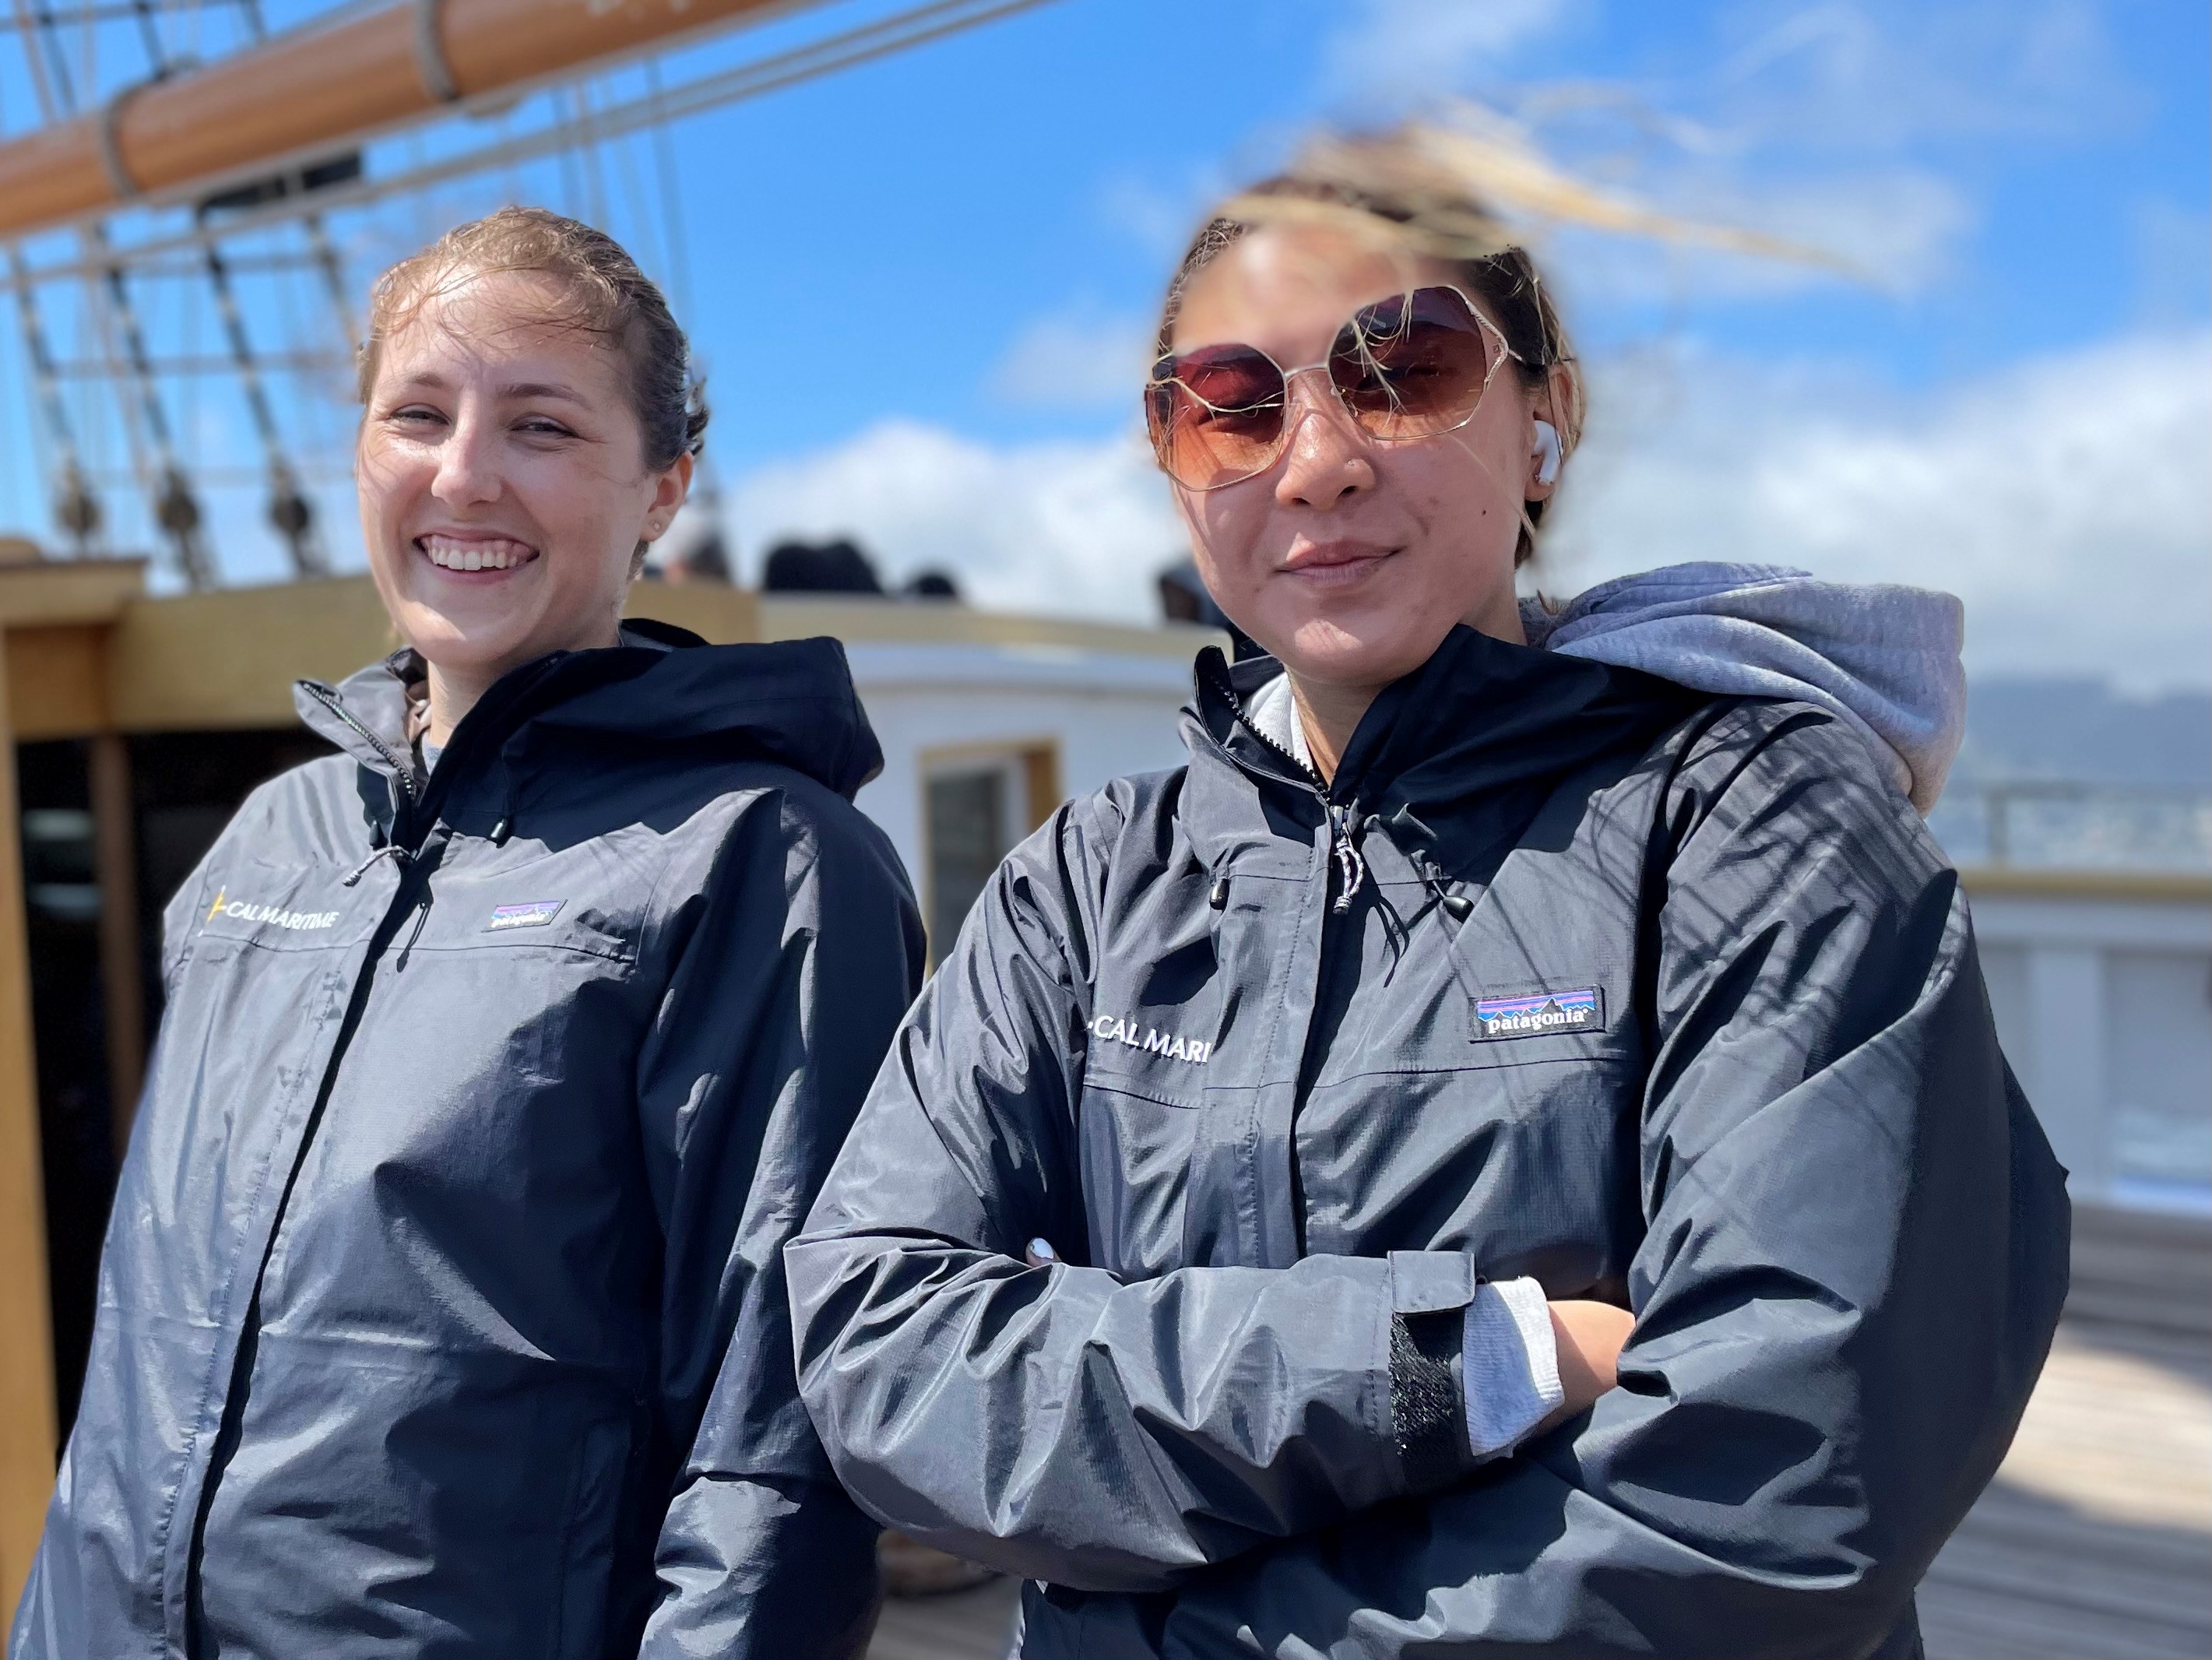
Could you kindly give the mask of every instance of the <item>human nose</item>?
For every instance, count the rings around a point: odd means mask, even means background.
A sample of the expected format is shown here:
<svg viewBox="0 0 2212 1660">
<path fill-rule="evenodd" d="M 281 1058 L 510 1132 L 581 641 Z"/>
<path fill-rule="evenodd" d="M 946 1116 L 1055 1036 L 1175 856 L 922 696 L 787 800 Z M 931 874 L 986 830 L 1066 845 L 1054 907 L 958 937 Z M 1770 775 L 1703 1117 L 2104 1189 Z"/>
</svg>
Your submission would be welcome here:
<svg viewBox="0 0 2212 1660">
<path fill-rule="evenodd" d="M 486 423 L 465 412 L 457 418 L 439 448 L 437 471 L 432 483 L 432 495 L 451 508 L 476 505 L 497 500 L 503 488 L 495 454 L 495 435 Z"/>
<path fill-rule="evenodd" d="M 1328 509 L 1375 484 L 1370 437 L 1359 429 L 1335 392 L 1324 365 L 1294 370 L 1286 378 L 1287 418 L 1292 424 L 1275 491 L 1279 504 Z"/>
</svg>

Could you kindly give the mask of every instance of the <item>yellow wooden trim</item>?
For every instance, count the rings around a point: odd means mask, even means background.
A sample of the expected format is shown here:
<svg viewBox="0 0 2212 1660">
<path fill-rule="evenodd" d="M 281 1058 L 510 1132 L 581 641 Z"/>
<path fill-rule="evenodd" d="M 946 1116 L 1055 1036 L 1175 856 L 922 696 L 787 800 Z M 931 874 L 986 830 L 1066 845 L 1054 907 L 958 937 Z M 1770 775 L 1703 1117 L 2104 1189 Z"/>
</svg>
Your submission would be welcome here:
<svg viewBox="0 0 2212 1660">
<path fill-rule="evenodd" d="M 301 677 L 334 681 L 391 652 L 397 641 L 370 579 L 363 576 L 288 583 L 139 600 L 124 609 L 110 648 L 110 700 L 114 721 L 125 731 L 144 732 L 289 727 L 295 722 L 291 683 Z"/>
<path fill-rule="evenodd" d="M 1126 624 L 1002 613 L 941 602 L 902 601 L 873 596 L 765 593 L 758 597 L 763 638 L 773 640 L 829 635 L 850 642 L 1018 645 L 1043 646 L 1190 660 L 1203 646 L 1224 642 L 1219 631 L 1190 624 Z"/>
<path fill-rule="evenodd" d="M 113 1145 L 118 1164 L 126 1148 L 145 1065 L 144 996 L 137 872 L 135 808 L 128 741 L 123 735 L 107 731 L 90 739 L 88 769 L 90 802 L 94 821 L 94 862 L 100 899 L 98 936 Z"/>
<path fill-rule="evenodd" d="M 51 623 L 90 623 L 113 621 L 126 603 L 143 592 L 145 561 L 139 559 L 86 559 L 0 566 L 0 625 L 10 628 Z"/>
<path fill-rule="evenodd" d="M 286 727 L 294 723 L 292 682 L 303 678 L 334 682 L 390 653 L 399 643 L 370 578 L 356 576 L 139 600 L 125 607 L 115 629 L 108 686 L 115 725 L 130 732 Z M 759 638 L 757 601 L 746 591 L 719 586 L 638 583 L 632 591 L 629 613 L 673 622 L 717 644 Z"/>
<path fill-rule="evenodd" d="M 685 629 L 715 645 L 756 642 L 763 639 L 760 600 L 752 592 L 721 584 L 638 581 L 630 589 L 624 615 L 665 622 Z"/>
<path fill-rule="evenodd" d="M 30 1570 L 53 1481 L 57 1426 L 28 958 L 13 734 L 7 702 L 6 642 L 0 635 L 0 1623 L 12 1620 L 14 1606 Z"/>
<path fill-rule="evenodd" d="M 21 627 L 8 629 L 7 694 L 16 742 L 89 736 L 110 727 L 105 647 L 108 625 L 78 623 Z"/>
<path fill-rule="evenodd" d="M 1024 749 L 1022 753 L 1027 803 L 1027 829 L 1032 832 L 1042 826 L 1066 799 L 1059 742 L 1054 739 Z"/>
<path fill-rule="evenodd" d="M 291 682 L 301 677 L 335 681 L 389 652 L 398 643 L 371 581 L 364 575 L 184 595 L 118 599 L 108 659 L 106 714 L 116 730 L 143 732 L 282 727 L 292 724 Z M 765 595 L 720 585 L 639 582 L 630 591 L 627 614 L 673 623 L 716 644 L 830 635 L 848 642 L 1033 646 L 1188 660 L 1218 634 L 1190 625 L 1128 625 L 986 612 L 956 605 L 906 602 L 868 596 Z M 11 567 L 12 574 L 62 571 L 79 578 L 102 567 Z"/>
<path fill-rule="evenodd" d="M 2186 873 L 2025 868 L 2008 866 L 1963 867 L 1959 873 L 1968 895 L 2119 901 L 2212 903 L 2212 875 Z"/>
</svg>

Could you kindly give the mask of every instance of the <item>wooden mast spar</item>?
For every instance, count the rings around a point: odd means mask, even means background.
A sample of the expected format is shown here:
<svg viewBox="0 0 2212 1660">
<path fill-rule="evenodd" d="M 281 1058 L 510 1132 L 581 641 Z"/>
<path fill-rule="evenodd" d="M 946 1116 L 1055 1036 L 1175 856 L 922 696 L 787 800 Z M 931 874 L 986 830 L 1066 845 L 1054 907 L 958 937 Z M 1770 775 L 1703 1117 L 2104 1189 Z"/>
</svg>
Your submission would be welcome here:
<svg viewBox="0 0 2212 1660">
<path fill-rule="evenodd" d="M 753 15 L 792 11 L 791 0 L 404 0 L 374 10 L 292 32 L 207 66 L 125 89 L 100 109 L 0 144 L 0 238 L 17 236 L 148 199 L 176 199 L 485 94 L 520 91 L 605 59 L 618 58 Z"/>
</svg>

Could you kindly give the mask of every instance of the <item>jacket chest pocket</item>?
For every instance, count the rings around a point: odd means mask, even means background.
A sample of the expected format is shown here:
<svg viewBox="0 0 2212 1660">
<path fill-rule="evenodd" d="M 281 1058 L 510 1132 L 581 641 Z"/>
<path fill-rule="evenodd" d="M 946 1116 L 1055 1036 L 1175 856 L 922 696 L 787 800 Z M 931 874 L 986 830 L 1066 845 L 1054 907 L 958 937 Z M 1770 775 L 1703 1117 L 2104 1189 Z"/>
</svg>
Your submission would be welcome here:
<svg viewBox="0 0 2212 1660">
<path fill-rule="evenodd" d="M 1295 1135 L 1310 1252 L 1369 1256 L 1404 1249 L 1468 1252 L 1486 1279 L 1536 1278 L 1552 1296 L 1618 1293 L 1642 1231 L 1637 1157 L 1640 1068 L 1630 1054 L 1592 1037 L 1549 1034 L 1521 1043 L 1464 1044 L 1474 1064 L 1362 1075 L 1314 1089 L 1303 1107 Z"/>
<path fill-rule="evenodd" d="M 1146 958 L 1124 972 L 1104 975 L 1093 990 L 1079 1131 L 1090 1262 L 1131 1280 L 1151 1278 L 1182 1265 L 1194 1134 L 1212 1084 L 1227 1070 L 1217 1061 L 1232 999 L 1225 992 L 1218 939 L 1204 913 L 1160 939 Z"/>
<path fill-rule="evenodd" d="M 638 968 L 639 923 L 651 884 L 633 875 L 620 885 L 598 877 L 589 843 L 535 860 L 457 859 L 433 873 L 428 902 L 403 921 L 375 972 L 367 1012 L 333 1086 L 329 1108 L 300 1174 L 301 1215 L 364 1216 L 363 1237 L 374 1240 L 394 1227 L 466 1236 L 492 1258 L 505 1241 L 526 1240 L 548 1253 L 605 1254 L 590 1233 L 603 1213 L 596 1197 L 636 1168 L 636 1059 L 658 989 Z M 270 1270 L 281 1281 L 289 1263 L 289 1224 Z"/>
<path fill-rule="evenodd" d="M 1456 1090 L 1474 1122 L 1468 1140 L 1472 1177 L 1466 1196 L 1445 1225 L 1446 1236 L 1475 1256 L 1479 1272 L 1489 1279 L 1535 1277 L 1551 1296 L 1625 1296 L 1627 1265 L 1644 1233 L 1637 1173 L 1641 1069 L 1619 1047 L 1585 1041 L 1582 1052 L 1569 1051 L 1571 1037 L 1554 1037 L 1526 1046 L 1553 1052 L 1456 1074 Z"/>
<path fill-rule="evenodd" d="M 1086 1083 L 1081 1098 L 1079 1142 L 1089 1265 L 1107 1268 L 1126 1280 L 1149 1280 L 1183 1264 L 1184 1223 L 1198 1110 L 1104 1084 Z"/>
<path fill-rule="evenodd" d="M 603 842 L 589 842 L 559 851 L 519 857 L 490 855 L 477 843 L 458 857 L 452 854 L 434 876 L 427 907 L 399 934 L 410 952 L 478 957 L 489 964 L 512 963 L 511 952 L 589 958 L 625 967 L 635 960 L 651 876 L 627 865 Z"/>
<path fill-rule="evenodd" d="M 226 860 L 210 874 L 185 945 L 194 957 L 216 958 L 226 941 L 262 951 L 299 952 L 327 951 L 356 945 L 371 932 L 381 916 L 383 900 L 374 888 L 347 888 L 338 868 L 325 863 L 289 863 L 236 858 Z"/>
</svg>

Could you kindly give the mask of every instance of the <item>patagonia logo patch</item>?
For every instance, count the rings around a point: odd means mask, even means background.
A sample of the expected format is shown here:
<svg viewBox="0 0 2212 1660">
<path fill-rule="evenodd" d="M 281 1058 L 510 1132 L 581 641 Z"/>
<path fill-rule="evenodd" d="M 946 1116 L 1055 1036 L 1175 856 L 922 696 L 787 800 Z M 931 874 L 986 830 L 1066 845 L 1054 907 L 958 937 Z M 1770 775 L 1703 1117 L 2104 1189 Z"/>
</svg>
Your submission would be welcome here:
<svg viewBox="0 0 2212 1660">
<path fill-rule="evenodd" d="M 557 900 L 503 904 L 495 907 L 485 931 L 499 931 L 544 926 L 552 921 L 566 902 Z"/>
<path fill-rule="evenodd" d="M 1475 1042 L 1602 1029 L 1602 1000 L 1599 988 L 1588 988 L 1531 995 L 1479 1000 L 1474 1007 Z"/>
</svg>

